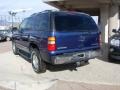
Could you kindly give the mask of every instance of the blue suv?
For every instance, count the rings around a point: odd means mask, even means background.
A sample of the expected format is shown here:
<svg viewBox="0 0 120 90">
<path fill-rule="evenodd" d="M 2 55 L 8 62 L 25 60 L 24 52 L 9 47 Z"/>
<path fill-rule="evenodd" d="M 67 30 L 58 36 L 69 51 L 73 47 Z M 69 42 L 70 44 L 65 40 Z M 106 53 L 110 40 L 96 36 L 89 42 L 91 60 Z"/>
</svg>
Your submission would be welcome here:
<svg viewBox="0 0 120 90">
<path fill-rule="evenodd" d="M 78 12 L 62 11 L 42 11 L 44 12 L 36 13 L 27 18 L 23 20 L 17 33 L 13 35 L 12 40 L 12 45 L 13 53 L 16 54 L 21 54 L 25 56 L 31 60 L 32 66 L 35 72 L 38 73 L 46 71 L 46 63 L 54 64 L 54 65 L 80 62 L 83 61 L 88 62 L 88 60 L 96 57 L 97 55 L 98 57 L 100 46 L 100 32 L 96 24 L 92 18 L 92 17 L 87 14 Z"/>
</svg>

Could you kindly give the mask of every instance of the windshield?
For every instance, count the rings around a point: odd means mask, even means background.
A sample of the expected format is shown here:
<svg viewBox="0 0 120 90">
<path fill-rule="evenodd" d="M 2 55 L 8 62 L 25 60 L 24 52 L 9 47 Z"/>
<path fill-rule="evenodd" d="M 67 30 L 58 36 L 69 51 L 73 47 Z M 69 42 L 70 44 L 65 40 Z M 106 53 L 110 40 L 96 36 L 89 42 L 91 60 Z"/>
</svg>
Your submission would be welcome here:
<svg viewBox="0 0 120 90">
<path fill-rule="evenodd" d="M 55 14 L 55 25 L 56 31 L 93 31 L 98 30 L 97 26 L 92 18 L 88 16 L 81 14 L 83 15 L 79 14 L 72 14 L 74 15 L 70 14 L 57 14 L 59 13 Z"/>
</svg>

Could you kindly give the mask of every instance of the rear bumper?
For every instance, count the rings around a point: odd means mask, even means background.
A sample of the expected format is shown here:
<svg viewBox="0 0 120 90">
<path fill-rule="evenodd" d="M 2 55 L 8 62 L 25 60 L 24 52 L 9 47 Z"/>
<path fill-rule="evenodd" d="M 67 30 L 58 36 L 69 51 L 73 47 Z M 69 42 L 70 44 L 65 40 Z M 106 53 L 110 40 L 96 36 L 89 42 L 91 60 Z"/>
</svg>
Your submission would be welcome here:
<svg viewBox="0 0 120 90">
<path fill-rule="evenodd" d="M 62 64 L 73 63 L 77 62 L 84 61 L 95 58 L 96 57 L 100 55 L 100 53 L 101 55 L 100 50 L 95 50 L 97 51 L 89 51 L 81 52 L 67 53 L 60 55 L 53 56 L 51 57 L 52 63 L 53 64 Z"/>
</svg>

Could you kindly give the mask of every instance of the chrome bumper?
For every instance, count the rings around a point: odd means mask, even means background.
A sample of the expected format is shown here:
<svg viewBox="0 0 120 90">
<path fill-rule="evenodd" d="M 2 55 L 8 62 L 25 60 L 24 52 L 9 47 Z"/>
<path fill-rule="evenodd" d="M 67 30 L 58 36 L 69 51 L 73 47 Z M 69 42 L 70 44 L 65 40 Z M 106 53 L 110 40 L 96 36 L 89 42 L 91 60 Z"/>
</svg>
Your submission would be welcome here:
<svg viewBox="0 0 120 90">
<path fill-rule="evenodd" d="M 53 56 L 52 56 L 51 60 L 52 58 L 52 63 L 55 64 L 61 64 L 72 63 L 77 62 L 84 61 L 95 58 L 96 57 L 101 55 L 101 54 L 100 50 L 96 50 L 94 51 L 95 50 L 91 51 L 79 52 L 70 53 L 66 53 L 61 55 Z"/>
</svg>

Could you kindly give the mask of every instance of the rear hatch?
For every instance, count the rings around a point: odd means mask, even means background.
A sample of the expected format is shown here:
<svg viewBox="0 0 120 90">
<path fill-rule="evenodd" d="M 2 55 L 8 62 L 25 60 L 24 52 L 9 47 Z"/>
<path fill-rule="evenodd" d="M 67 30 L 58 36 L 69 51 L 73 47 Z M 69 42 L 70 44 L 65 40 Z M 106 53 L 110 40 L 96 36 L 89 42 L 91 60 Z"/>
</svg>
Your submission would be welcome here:
<svg viewBox="0 0 120 90">
<path fill-rule="evenodd" d="M 80 32 L 74 33 L 69 33 L 65 32 L 67 33 L 56 33 L 56 42 L 57 50 L 83 50 L 94 49 L 99 47 L 99 41 L 98 43 L 99 40 L 99 36 L 98 38 L 99 34 L 94 32 L 95 33 L 78 33 Z"/>
<path fill-rule="evenodd" d="M 99 44 L 99 35 L 100 33 L 96 24 L 93 19 L 89 16 L 84 14 L 72 13 L 56 13 L 55 16 L 55 30 L 56 30 L 54 34 L 56 38 L 56 48 L 57 50 L 55 51 L 63 52 L 67 52 L 80 51 L 91 50 L 96 49 L 100 47 Z"/>
</svg>

